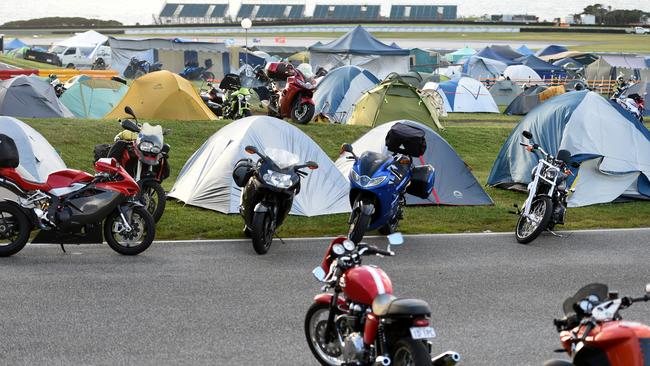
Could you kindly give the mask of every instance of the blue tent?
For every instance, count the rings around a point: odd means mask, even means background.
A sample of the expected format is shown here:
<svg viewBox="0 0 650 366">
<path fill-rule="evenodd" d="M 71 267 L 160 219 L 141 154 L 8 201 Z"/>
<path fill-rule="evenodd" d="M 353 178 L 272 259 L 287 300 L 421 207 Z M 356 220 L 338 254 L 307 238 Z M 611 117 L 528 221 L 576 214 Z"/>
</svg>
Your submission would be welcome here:
<svg viewBox="0 0 650 366">
<path fill-rule="evenodd" d="M 439 83 L 437 89 L 443 98 L 446 112 L 458 112 L 475 113 L 479 112 L 492 113 L 499 113 L 498 107 L 488 89 L 480 81 L 467 77 L 463 77 Z"/>
<path fill-rule="evenodd" d="M 316 105 L 315 110 L 317 114 L 321 113 L 334 122 L 346 123 L 356 102 L 362 95 L 366 91 L 372 88 L 381 81 L 370 72 L 357 66 L 343 66 L 333 70 L 324 77 L 318 84 L 318 88 L 314 95 L 314 100 Z"/>
<path fill-rule="evenodd" d="M 521 58 L 522 54 L 518 53 L 508 46 L 504 46 L 492 45 L 484 48 L 475 55 L 478 56 L 495 60 L 502 62 L 509 65 L 521 64 L 515 59 Z"/>
<path fill-rule="evenodd" d="M 549 63 L 533 55 L 529 55 L 520 59 L 519 59 L 523 64 L 531 68 L 540 75 L 540 77 L 548 79 L 554 77 L 565 77 L 566 75 L 563 68 L 559 66 Z"/>
<path fill-rule="evenodd" d="M 314 44 L 307 49 L 311 52 L 328 53 L 338 53 L 376 55 L 410 55 L 409 49 L 403 49 L 396 45 L 388 45 L 382 42 L 373 36 L 361 26 L 357 26 L 351 31 L 335 40 L 325 44 Z"/>
<path fill-rule="evenodd" d="M 518 48 L 515 50 L 519 53 L 525 56 L 532 55 L 534 55 L 535 52 L 529 48 L 525 45 L 523 45 Z"/>
<path fill-rule="evenodd" d="M 630 115 L 608 101 L 596 93 L 589 91 L 575 91 L 552 98 L 531 111 L 513 130 L 501 150 L 493 166 L 487 184 L 504 188 L 524 188 L 531 180 L 531 171 L 538 162 L 539 156 L 529 152 L 518 144 L 524 140 L 522 132 L 526 130 L 531 132 L 533 136 L 532 140 L 554 156 L 561 149 L 565 149 L 572 153 L 572 161 L 581 163 L 579 168 L 573 168 L 573 173 L 568 182 L 575 191 L 569 197 L 568 204 L 573 207 L 613 201 L 622 198 L 650 199 L 650 131 Z"/>
<path fill-rule="evenodd" d="M 20 40 L 20 39 L 17 38 L 4 45 L 4 49 L 7 50 L 11 50 L 20 48 L 24 47 L 28 47 L 28 45 Z"/>
<path fill-rule="evenodd" d="M 462 72 L 465 75 L 478 80 L 483 79 L 497 78 L 504 72 L 507 67 L 507 65 L 503 62 L 488 58 L 477 56 L 470 56 L 463 65 Z"/>
<path fill-rule="evenodd" d="M 545 48 L 537 52 L 536 56 L 541 56 L 552 55 L 568 51 L 566 47 L 558 45 L 550 45 Z"/>
</svg>

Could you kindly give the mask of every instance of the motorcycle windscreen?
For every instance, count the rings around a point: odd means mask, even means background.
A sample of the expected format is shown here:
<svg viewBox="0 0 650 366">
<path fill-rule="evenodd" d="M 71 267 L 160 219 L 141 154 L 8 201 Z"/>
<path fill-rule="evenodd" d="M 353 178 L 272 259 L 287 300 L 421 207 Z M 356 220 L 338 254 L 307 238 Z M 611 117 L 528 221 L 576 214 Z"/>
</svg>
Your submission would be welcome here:
<svg viewBox="0 0 650 366">
<path fill-rule="evenodd" d="M 359 176 L 365 176 L 372 177 L 374 173 L 384 165 L 388 161 L 392 159 L 390 156 L 383 154 L 371 151 L 367 151 L 362 153 L 357 164 L 359 168 Z"/>
<path fill-rule="evenodd" d="M 577 291 L 575 295 L 566 299 L 563 304 L 563 310 L 566 316 L 567 315 L 576 313 L 573 306 L 582 300 L 587 299 L 591 296 L 594 296 L 598 298 L 600 302 L 605 301 L 608 297 L 608 286 L 604 284 L 594 283 L 587 285 Z"/>
<path fill-rule="evenodd" d="M 153 126 L 147 123 L 144 123 L 141 129 L 138 137 L 140 141 L 147 141 L 152 143 L 152 144 L 162 150 L 163 144 L 163 131 L 160 125 Z"/>
<path fill-rule="evenodd" d="M 268 149 L 264 153 L 281 169 L 285 169 L 294 165 L 297 165 L 300 161 L 299 157 L 292 153 L 285 150 L 272 148 Z"/>
</svg>

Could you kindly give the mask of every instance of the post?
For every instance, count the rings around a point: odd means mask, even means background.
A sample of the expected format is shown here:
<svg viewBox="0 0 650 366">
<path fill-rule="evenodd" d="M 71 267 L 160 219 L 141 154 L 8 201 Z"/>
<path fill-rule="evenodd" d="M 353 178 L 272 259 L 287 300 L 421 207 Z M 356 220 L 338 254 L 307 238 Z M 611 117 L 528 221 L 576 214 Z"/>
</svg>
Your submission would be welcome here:
<svg viewBox="0 0 650 366">
<path fill-rule="evenodd" d="M 244 18 L 241 22 L 241 26 L 245 31 L 245 45 L 246 51 L 245 60 L 245 64 L 248 65 L 248 50 L 247 45 L 248 39 L 247 34 L 248 30 L 252 27 L 252 21 L 248 18 Z"/>
<path fill-rule="evenodd" d="M 248 65 L 248 56 L 247 39 L 247 34 L 248 30 L 246 27 L 245 32 L 245 47 L 246 51 L 245 58 L 245 64 Z"/>
</svg>

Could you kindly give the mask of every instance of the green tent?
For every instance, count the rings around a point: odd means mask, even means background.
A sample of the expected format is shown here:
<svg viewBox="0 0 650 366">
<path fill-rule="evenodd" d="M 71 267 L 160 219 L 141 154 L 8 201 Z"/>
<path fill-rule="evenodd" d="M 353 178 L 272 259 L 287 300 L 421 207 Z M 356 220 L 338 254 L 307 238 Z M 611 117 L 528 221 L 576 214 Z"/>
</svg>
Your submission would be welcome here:
<svg viewBox="0 0 650 366">
<path fill-rule="evenodd" d="M 455 64 L 459 61 L 464 58 L 469 57 L 477 53 L 474 49 L 466 46 L 465 47 L 453 52 L 449 53 L 445 55 L 447 59 L 450 63 Z"/>
<path fill-rule="evenodd" d="M 418 89 L 397 78 L 395 79 L 387 79 L 374 88 L 364 93 L 356 103 L 347 124 L 360 125 L 375 126 L 392 121 L 406 119 L 418 122 L 441 129 L 443 128 L 438 119 L 438 113 L 433 99 L 419 92 Z"/>
<path fill-rule="evenodd" d="M 128 90 L 127 86 L 121 83 L 111 80 L 97 79 L 88 79 L 84 80 L 79 80 L 75 83 L 60 97 L 60 101 L 78 118 L 90 118 L 97 119 L 102 118 L 114 109 L 119 103 Z"/>
</svg>

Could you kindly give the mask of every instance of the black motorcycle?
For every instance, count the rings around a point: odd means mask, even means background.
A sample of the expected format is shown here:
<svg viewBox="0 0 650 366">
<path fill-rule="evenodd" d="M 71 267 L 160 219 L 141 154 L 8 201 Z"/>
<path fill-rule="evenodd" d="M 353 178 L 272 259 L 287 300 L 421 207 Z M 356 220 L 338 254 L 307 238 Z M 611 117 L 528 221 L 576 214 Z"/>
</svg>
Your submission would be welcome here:
<svg viewBox="0 0 650 366">
<path fill-rule="evenodd" d="M 129 64 L 123 73 L 124 77 L 131 79 L 136 79 L 148 73 L 162 70 L 162 63 L 154 63 L 152 64 L 145 60 L 140 60 L 134 57 L 130 60 Z"/>
<path fill-rule="evenodd" d="M 259 254 L 264 254 L 268 251 L 277 228 L 281 225 L 291 209 L 294 197 L 300 192 L 300 177 L 307 177 L 307 173 L 300 169 L 307 168 L 313 170 L 318 168 L 317 162 L 309 161 L 304 164 L 300 164 L 297 156 L 287 151 L 276 149 L 267 149 L 268 155 L 261 152 L 254 146 L 246 146 L 245 151 L 250 154 L 256 154 L 260 157 L 256 164 L 252 159 L 242 159 L 236 163 L 233 173 L 233 178 L 238 187 L 243 188 L 240 212 L 244 219 L 245 225 L 244 231 L 247 236 L 251 237 L 254 249 Z"/>
</svg>

